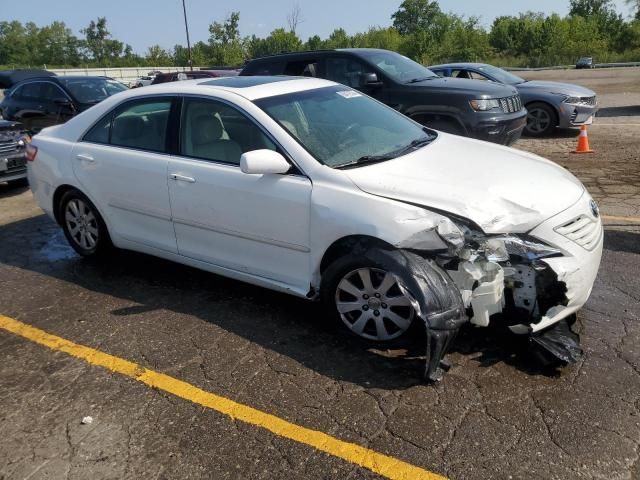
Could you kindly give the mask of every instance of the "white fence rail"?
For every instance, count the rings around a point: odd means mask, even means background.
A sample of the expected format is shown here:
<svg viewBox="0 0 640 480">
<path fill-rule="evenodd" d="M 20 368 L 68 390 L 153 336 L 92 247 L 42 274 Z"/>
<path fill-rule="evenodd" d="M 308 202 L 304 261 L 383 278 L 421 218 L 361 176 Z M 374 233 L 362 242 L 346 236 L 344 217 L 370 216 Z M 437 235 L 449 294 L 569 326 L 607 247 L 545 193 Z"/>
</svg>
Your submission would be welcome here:
<svg viewBox="0 0 640 480">
<path fill-rule="evenodd" d="M 89 68 L 59 69 L 49 69 L 58 75 L 75 75 L 98 76 L 107 76 L 131 86 L 136 79 L 147 75 L 150 71 L 173 72 L 187 71 L 189 67 L 129 67 L 125 68 Z M 194 67 L 194 70 L 199 70 L 199 67 Z"/>
</svg>

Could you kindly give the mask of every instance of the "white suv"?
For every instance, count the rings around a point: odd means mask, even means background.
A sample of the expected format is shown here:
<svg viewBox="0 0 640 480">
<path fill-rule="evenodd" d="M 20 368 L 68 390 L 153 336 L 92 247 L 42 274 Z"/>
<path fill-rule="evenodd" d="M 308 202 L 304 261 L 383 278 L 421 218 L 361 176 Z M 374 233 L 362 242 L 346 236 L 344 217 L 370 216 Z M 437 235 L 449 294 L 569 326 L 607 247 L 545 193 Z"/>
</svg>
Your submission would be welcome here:
<svg viewBox="0 0 640 480">
<path fill-rule="evenodd" d="M 603 230 L 595 203 L 575 176 L 550 161 L 521 151 L 429 130 L 388 107 L 348 87 L 320 79 L 283 77 L 235 77 L 164 84 L 117 94 L 61 125 L 42 130 L 28 147 L 29 181 L 39 205 L 62 226 L 69 242 L 81 256 L 103 255 L 112 246 L 139 251 L 305 298 L 323 300 L 339 323 L 360 337 L 376 341 L 388 341 L 403 335 L 417 318 L 426 323 L 428 335 L 427 379 L 438 379 L 441 359 L 460 326 L 467 321 L 486 327 L 496 313 L 516 333 L 532 335 L 544 345 L 557 340 L 559 331 L 546 340 L 544 334 L 582 307 L 589 295 L 600 264 Z M 559 348 L 548 348 L 568 362 L 579 347 L 561 340 Z"/>
</svg>

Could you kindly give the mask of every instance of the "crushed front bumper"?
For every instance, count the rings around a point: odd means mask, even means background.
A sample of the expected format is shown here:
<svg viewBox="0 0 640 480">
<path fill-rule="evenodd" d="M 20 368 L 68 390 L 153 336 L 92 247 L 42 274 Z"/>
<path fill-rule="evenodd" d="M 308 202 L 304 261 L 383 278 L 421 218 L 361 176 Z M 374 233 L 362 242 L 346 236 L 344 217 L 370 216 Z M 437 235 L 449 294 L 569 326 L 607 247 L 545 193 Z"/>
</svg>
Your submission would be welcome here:
<svg viewBox="0 0 640 480">
<path fill-rule="evenodd" d="M 556 305 L 543 312 L 538 322 L 528 325 L 521 325 L 514 329 L 522 334 L 524 326 L 527 332 L 534 333 L 542 330 L 573 314 L 586 303 L 591 293 L 598 271 L 602 255 L 604 230 L 597 209 L 593 207 L 591 197 L 585 192 L 579 201 L 572 207 L 542 223 L 531 232 L 531 236 L 538 238 L 562 250 L 564 256 L 544 259 L 543 262 L 550 267 L 557 276 L 557 281 L 566 285 L 566 305 Z"/>
<path fill-rule="evenodd" d="M 598 211 L 587 191 L 575 204 L 564 211 L 548 219 L 531 231 L 528 236 L 549 246 L 552 252 L 540 255 L 525 249 L 500 260 L 493 261 L 480 251 L 467 253 L 468 260 L 459 262 L 456 268 L 447 271 L 460 290 L 464 306 L 471 311 L 471 323 L 481 326 L 487 326 L 494 315 L 501 314 L 511 330 L 518 334 L 531 334 L 542 331 L 573 314 L 585 304 L 589 297 L 598 272 L 603 246 L 603 230 Z"/>
</svg>

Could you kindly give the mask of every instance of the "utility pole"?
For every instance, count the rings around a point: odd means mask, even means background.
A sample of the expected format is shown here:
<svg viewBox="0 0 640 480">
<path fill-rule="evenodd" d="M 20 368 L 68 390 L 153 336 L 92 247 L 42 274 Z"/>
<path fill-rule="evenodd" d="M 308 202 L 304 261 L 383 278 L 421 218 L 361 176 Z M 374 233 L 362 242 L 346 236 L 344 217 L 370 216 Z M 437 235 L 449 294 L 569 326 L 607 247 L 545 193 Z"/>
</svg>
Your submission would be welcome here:
<svg viewBox="0 0 640 480">
<path fill-rule="evenodd" d="M 192 52 L 191 47 L 189 33 L 187 17 L 185 1 L 186 0 L 182 0 L 184 18 L 186 34 L 188 51 L 188 62 L 190 70 L 191 71 L 193 71 Z"/>
</svg>

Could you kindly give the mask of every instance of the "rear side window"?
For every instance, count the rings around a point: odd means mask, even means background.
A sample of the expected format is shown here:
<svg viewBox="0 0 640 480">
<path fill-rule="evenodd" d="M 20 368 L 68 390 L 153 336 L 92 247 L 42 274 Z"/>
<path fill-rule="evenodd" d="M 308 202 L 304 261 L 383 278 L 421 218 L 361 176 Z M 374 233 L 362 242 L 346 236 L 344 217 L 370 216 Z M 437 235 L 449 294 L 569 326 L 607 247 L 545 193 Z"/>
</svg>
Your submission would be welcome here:
<svg viewBox="0 0 640 480">
<path fill-rule="evenodd" d="M 248 64 L 242 72 L 243 75 L 282 75 L 285 67 L 285 62 L 281 61 L 275 61 L 271 62 L 263 61 Z"/>
<path fill-rule="evenodd" d="M 297 76 L 318 77 L 318 63 L 314 60 L 304 60 L 302 61 L 298 61 L 288 62 L 284 71 L 284 75 Z"/>
<path fill-rule="evenodd" d="M 156 100 L 134 104 L 122 110 L 114 116 L 111 127 L 110 145 L 160 152 L 165 151 L 167 125 L 171 108 L 171 100 Z"/>
<path fill-rule="evenodd" d="M 109 114 L 103 118 L 88 131 L 82 140 L 93 143 L 105 144 L 109 144 L 109 137 L 111 124 L 112 114 Z"/>
<path fill-rule="evenodd" d="M 110 113 L 98 121 L 83 137 L 83 141 L 102 144 L 108 144 L 116 146 L 164 153 L 167 139 L 167 127 L 172 103 L 172 99 L 151 99 L 142 102 L 138 101 L 121 106 L 115 113 Z"/>
</svg>

